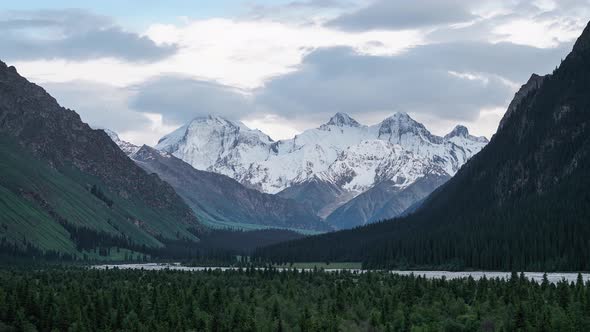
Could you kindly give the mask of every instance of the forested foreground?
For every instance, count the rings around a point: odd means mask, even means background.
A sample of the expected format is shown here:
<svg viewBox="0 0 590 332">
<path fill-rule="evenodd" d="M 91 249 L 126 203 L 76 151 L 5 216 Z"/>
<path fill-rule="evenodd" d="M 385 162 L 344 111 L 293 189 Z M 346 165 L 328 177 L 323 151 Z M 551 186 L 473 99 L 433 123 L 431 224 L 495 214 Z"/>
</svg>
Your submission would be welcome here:
<svg viewBox="0 0 590 332">
<path fill-rule="evenodd" d="M 352 274 L 346 273 L 256 271 L 252 270 L 225 272 L 122 271 L 118 270 L 102 271 L 70 268 L 38 270 L 5 269 L 0 272 L 0 331 L 115 331 L 431 331 L 590 331 L 590 282 L 584 285 L 580 277 L 577 283 L 562 282 L 555 285 L 546 281 L 538 284 L 515 274 L 507 281 L 495 279 L 429 280 L 422 277 L 400 276 L 383 273 Z"/>
</svg>

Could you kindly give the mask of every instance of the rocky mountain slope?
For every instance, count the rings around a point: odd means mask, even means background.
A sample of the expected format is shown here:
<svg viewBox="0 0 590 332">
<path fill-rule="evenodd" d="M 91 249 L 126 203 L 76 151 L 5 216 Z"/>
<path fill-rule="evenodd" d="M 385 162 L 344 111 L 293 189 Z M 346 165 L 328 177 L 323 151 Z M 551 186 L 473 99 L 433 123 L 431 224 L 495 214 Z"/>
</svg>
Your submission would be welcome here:
<svg viewBox="0 0 590 332">
<path fill-rule="evenodd" d="M 275 142 L 261 132 L 216 116 L 198 118 L 161 139 L 156 148 L 172 154 L 199 169 L 226 175 L 249 187 L 268 193 L 298 200 L 313 210 L 318 216 L 332 220 L 338 227 L 351 227 L 373 221 L 380 216 L 394 217 L 382 211 L 403 211 L 416 201 L 398 199 L 400 206 L 383 210 L 386 203 L 396 201 L 395 197 L 384 197 L 373 207 L 360 214 L 357 207 L 364 205 L 353 201 L 356 197 L 378 186 L 393 194 L 421 199 L 456 172 L 465 162 L 485 146 L 487 139 L 470 136 L 466 128 L 459 126 L 444 137 L 433 135 L 422 125 L 404 113 L 398 113 L 373 126 L 364 126 L 344 113 L 338 113 L 326 123 L 318 128 L 305 131 L 292 139 Z M 427 189 L 424 180 L 420 194 L 404 195 L 403 191 L 421 178 L 437 179 L 429 182 L 432 186 Z M 338 218 L 329 216 L 340 208 L 344 209 L 337 212 Z M 357 222 L 339 222 L 343 217 Z"/>
<path fill-rule="evenodd" d="M 102 130 L 93 130 L 73 111 L 62 107 L 40 87 L 29 82 L 18 74 L 15 68 L 0 62 L 0 133 L 2 144 L 2 173 L 0 177 L 0 225 L 0 235 L 3 245 L 18 249 L 34 249 L 79 255 L 83 249 L 88 250 L 101 246 L 126 246 L 137 251 L 142 248 L 162 248 L 171 241 L 185 241 L 198 242 L 201 225 L 191 210 L 175 192 L 173 188 L 155 176 L 149 175 L 130 160 Z"/>
<path fill-rule="evenodd" d="M 573 50 L 553 73 L 544 77 L 533 75 L 530 81 L 517 93 L 496 134 L 485 148 L 473 158 L 450 180 L 426 199 L 418 210 L 407 217 L 350 231 L 339 232 L 272 247 L 260 252 L 260 256 L 276 261 L 323 260 L 364 261 L 366 267 L 417 268 L 423 267 L 452 269 L 531 270 L 540 271 L 559 270 L 582 271 L 590 269 L 590 171 L 590 55 L 590 24 L 575 44 Z"/>
<path fill-rule="evenodd" d="M 418 179 L 410 185 L 401 189 L 394 183 L 389 180 L 381 182 L 340 207 L 328 216 L 326 221 L 340 229 L 347 229 L 392 218 L 403 214 L 408 208 L 424 199 L 434 190 L 446 182 L 451 177 L 444 175 L 429 174 Z"/>
<path fill-rule="evenodd" d="M 183 161 L 167 153 L 143 145 L 139 150 L 131 154 L 131 158 L 141 167 L 149 173 L 154 173 L 174 187 L 176 191 L 195 212 L 201 221 L 213 227 L 218 228 L 256 229 L 265 228 L 278 228 L 300 230 L 326 231 L 330 229 L 325 223 L 294 200 L 285 199 L 274 195 L 262 193 L 256 190 L 247 188 L 235 180 L 223 175 L 197 170 Z M 129 145 L 121 143 L 124 147 Z"/>
</svg>

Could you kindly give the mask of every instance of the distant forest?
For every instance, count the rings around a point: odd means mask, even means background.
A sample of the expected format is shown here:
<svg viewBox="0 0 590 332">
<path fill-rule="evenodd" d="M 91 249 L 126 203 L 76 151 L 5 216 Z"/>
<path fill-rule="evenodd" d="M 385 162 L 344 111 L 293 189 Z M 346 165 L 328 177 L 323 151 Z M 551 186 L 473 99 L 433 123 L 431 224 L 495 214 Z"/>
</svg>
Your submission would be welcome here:
<svg viewBox="0 0 590 332">
<path fill-rule="evenodd" d="M 590 195 L 590 177 L 579 177 L 567 182 L 551 193 L 516 201 L 499 209 L 475 210 L 469 206 L 437 208 L 434 213 L 426 211 L 404 219 L 392 220 L 355 229 L 308 238 L 297 241 L 279 244 L 258 250 L 255 255 L 257 259 L 277 263 L 306 262 L 363 262 L 363 268 L 461 270 L 465 269 L 547 271 L 590 271 Z M 453 213 L 460 209 L 461 215 Z"/>
<path fill-rule="evenodd" d="M 136 244 L 127 237 L 116 236 L 86 228 L 72 226 L 64 223 L 63 225 L 67 230 L 81 255 L 68 254 L 56 251 L 38 249 L 34 244 L 23 238 L 22 243 L 11 243 L 0 237 L 0 262 L 11 263 L 25 262 L 34 260 L 50 262 L 55 261 L 67 262 L 86 261 L 113 261 L 142 262 L 160 260 L 178 260 L 189 261 L 206 265 L 228 265 L 236 262 L 236 256 L 250 256 L 255 249 L 259 247 L 302 238 L 301 234 L 287 230 L 257 230 L 253 231 L 227 230 L 212 230 L 200 235 L 202 240 L 197 243 L 186 240 L 171 240 L 163 238 L 158 238 L 166 247 L 154 248 Z"/>
</svg>

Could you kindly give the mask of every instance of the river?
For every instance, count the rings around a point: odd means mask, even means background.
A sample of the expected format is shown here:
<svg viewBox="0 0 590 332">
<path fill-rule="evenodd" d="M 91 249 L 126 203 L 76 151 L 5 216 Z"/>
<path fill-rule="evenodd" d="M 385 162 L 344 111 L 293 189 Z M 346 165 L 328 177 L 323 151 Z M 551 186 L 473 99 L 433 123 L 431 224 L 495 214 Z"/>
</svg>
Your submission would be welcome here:
<svg viewBox="0 0 590 332">
<path fill-rule="evenodd" d="M 236 270 L 239 268 L 231 267 L 201 267 L 183 266 L 177 263 L 169 264 L 165 263 L 147 263 L 143 264 L 116 264 L 96 265 L 91 268 L 98 269 L 127 269 L 153 271 L 164 270 L 171 270 L 193 272 L 204 271 L 209 269 L 225 271 L 230 270 Z M 420 275 L 430 279 L 439 279 L 443 277 L 450 279 L 466 278 L 470 276 L 474 279 L 478 280 L 484 277 L 506 279 L 510 278 L 511 272 L 477 271 L 449 272 L 451 271 L 398 271 L 394 270 L 389 272 L 394 274 L 405 275 Z M 555 283 L 564 279 L 570 282 L 576 282 L 579 273 L 559 272 L 552 273 L 547 273 L 547 277 L 550 282 Z M 544 272 L 524 272 L 525 277 L 538 282 L 542 281 Z M 352 273 L 364 273 L 369 270 L 351 269 L 346 269 Z M 585 282 L 590 281 L 590 274 L 584 273 L 582 276 Z M 326 272 L 336 272 L 343 271 L 343 269 L 325 269 Z M 282 268 L 277 268 L 277 270 L 285 270 Z"/>
</svg>

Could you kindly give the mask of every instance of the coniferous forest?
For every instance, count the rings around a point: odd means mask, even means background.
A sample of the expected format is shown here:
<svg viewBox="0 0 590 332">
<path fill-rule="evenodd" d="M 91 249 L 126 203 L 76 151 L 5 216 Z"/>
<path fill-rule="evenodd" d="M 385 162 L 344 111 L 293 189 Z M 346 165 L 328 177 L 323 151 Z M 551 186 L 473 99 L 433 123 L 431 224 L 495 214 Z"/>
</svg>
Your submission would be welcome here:
<svg viewBox="0 0 590 332">
<path fill-rule="evenodd" d="M 588 331 L 590 327 L 590 282 L 585 284 L 580 276 L 577 282 L 550 283 L 546 280 L 536 283 L 514 273 L 510 279 L 480 279 L 431 280 L 418 276 L 402 276 L 378 272 L 355 274 L 348 272 L 333 273 L 317 271 L 308 272 L 246 269 L 226 272 L 215 271 L 195 272 L 120 270 L 99 270 L 68 268 L 27 269 L 12 268 L 0 270 L 0 330 L 5 331 L 281 331 L 577 331 Z"/>
</svg>

